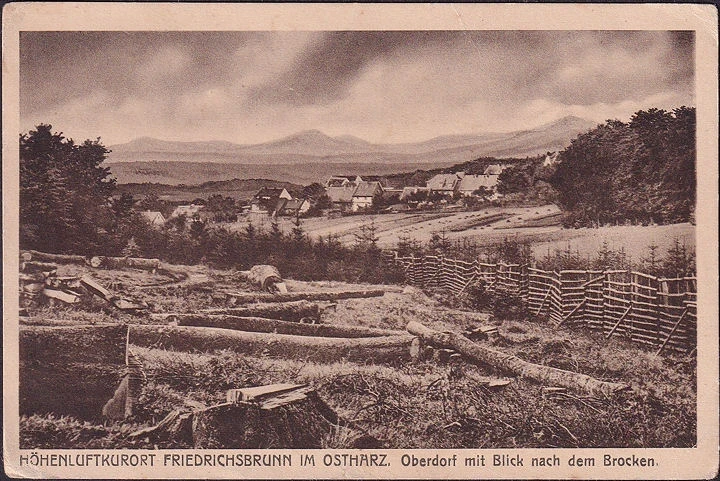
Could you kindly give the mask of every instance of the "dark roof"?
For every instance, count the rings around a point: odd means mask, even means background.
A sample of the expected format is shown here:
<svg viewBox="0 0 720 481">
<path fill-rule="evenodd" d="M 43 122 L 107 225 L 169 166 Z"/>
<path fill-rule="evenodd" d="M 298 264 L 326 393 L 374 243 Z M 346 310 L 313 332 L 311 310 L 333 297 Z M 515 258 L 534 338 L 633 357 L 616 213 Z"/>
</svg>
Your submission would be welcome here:
<svg viewBox="0 0 720 481">
<path fill-rule="evenodd" d="M 328 187 L 340 187 L 351 182 L 348 179 L 344 178 L 336 178 L 334 177 L 327 180 L 326 185 Z"/>
<path fill-rule="evenodd" d="M 386 187 L 387 183 L 387 179 L 385 176 L 381 175 L 362 175 L 360 176 L 364 182 L 379 182 L 381 186 Z"/>
<path fill-rule="evenodd" d="M 294 198 L 296 199 L 289 200 L 285 203 L 284 208 L 287 209 L 299 209 L 305 201 L 304 199 Z"/>
<path fill-rule="evenodd" d="M 377 192 L 382 192 L 382 187 L 379 182 L 375 181 L 376 182 L 363 182 L 359 184 L 353 196 L 354 197 L 370 197 L 374 196 Z"/>
<path fill-rule="evenodd" d="M 350 186 L 336 187 L 326 187 L 326 193 L 333 203 L 351 203 L 353 195 L 356 189 L 356 185 L 348 185 Z"/>
<path fill-rule="evenodd" d="M 263 187 L 256 193 L 255 198 L 264 197 L 275 198 L 279 197 L 284 189 L 282 188 L 277 188 Z"/>
</svg>

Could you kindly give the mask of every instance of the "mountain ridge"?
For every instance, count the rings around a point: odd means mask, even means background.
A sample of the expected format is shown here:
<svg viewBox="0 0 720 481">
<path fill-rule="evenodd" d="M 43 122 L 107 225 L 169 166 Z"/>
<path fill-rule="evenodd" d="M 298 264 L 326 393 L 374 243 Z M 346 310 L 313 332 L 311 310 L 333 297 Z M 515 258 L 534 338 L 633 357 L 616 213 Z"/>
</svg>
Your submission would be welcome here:
<svg viewBox="0 0 720 481">
<path fill-rule="evenodd" d="M 442 158 L 447 161 L 458 161 L 471 160 L 470 156 L 504 156 L 513 157 L 537 155 L 548 150 L 559 150 L 568 145 L 573 138 L 595 126 L 594 122 L 574 116 L 567 116 L 531 129 L 503 133 L 493 132 L 473 134 L 459 134 L 443 135 L 419 142 L 376 144 L 352 135 L 329 136 L 316 129 L 302 131 L 271 141 L 258 144 L 238 144 L 221 140 L 192 142 L 169 141 L 148 137 L 141 137 L 126 143 L 109 146 L 108 162 L 153 161 L 197 161 L 247 164 L 264 163 L 295 163 L 299 164 L 320 160 L 330 162 L 360 161 L 369 163 L 402 162 L 426 162 Z"/>
</svg>

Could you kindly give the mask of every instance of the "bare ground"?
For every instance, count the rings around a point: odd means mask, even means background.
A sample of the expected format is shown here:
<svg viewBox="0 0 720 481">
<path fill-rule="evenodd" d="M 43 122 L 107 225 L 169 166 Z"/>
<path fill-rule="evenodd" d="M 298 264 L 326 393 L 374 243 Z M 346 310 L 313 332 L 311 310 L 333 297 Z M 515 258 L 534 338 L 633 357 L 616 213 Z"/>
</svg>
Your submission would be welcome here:
<svg viewBox="0 0 720 481">
<path fill-rule="evenodd" d="M 89 448 L 150 447 L 147 440 L 126 437 L 129 432 L 156 423 L 172 410 L 213 404 L 224 399 L 226 389 L 280 382 L 309 382 L 333 409 L 354 428 L 389 448 L 612 447 L 692 447 L 696 442 L 696 359 L 675 354 L 659 357 L 618 337 L 609 340 L 582 327 L 565 326 L 556 328 L 544 320 L 532 318 L 496 319 L 489 314 L 454 309 L 452 296 L 445 292 L 426 293 L 412 287 L 388 286 L 386 294 L 379 298 L 341 300 L 323 315 L 323 323 L 401 329 L 412 319 L 435 329 L 459 332 L 468 326 L 497 325 L 499 334 L 493 341 L 479 341 L 532 362 L 580 372 L 603 380 L 627 382 L 635 392 L 612 399 L 597 399 L 569 392 L 547 391 L 545 387 L 517 377 L 506 387 L 489 388 L 485 381 L 507 377 L 493 368 L 461 361 L 403 361 L 368 364 L 340 359 L 324 363 L 266 355 L 243 355 L 228 351 L 188 353 L 130 346 L 143 364 L 147 377 L 138 408 L 127 422 L 95 426 L 65 417 L 37 415 L 21 419 L 21 445 L 28 448 L 53 447 Z M 122 294 L 147 301 L 155 312 L 193 312 L 202 308 L 223 306 L 224 301 L 217 291 L 226 288 L 240 290 L 248 288 L 234 271 L 214 271 L 203 267 L 193 268 L 199 283 L 180 289 L 141 289 L 136 286 L 158 282 L 161 276 L 135 270 L 115 271 L 63 265 L 60 270 L 66 275 L 87 273 L 106 285 L 112 283 Z M 80 324 L 95 322 L 151 323 L 148 317 L 121 313 L 93 299 L 80 308 L 46 305 L 29 308 L 32 318 L 61 319 Z M 332 291 L 383 286 L 360 286 L 334 282 L 302 282 L 289 280 L 289 291 Z M 350 436 L 342 427 L 322 443 L 325 447 L 347 448 Z M 185 447 L 171 442 L 157 447 Z"/>
</svg>

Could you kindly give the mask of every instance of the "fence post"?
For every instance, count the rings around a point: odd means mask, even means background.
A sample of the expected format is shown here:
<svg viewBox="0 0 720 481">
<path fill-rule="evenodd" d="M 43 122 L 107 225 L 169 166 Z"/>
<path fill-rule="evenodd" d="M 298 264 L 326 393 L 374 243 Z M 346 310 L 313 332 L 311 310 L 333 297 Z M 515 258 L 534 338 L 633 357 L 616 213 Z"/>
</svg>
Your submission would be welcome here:
<svg viewBox="0 0 720 481">
<path fill-rule="evenodd" d="M 545 311 L 557 327 L 580 314 L 591 328 L 600 328 L 608 339 L 620 329 L 634 342 L 643 342 L 660 347 L 659 354 L 669 346 L 674 347 L 687 345 L 690 350 L 696 337 L 696 282 L 694 278 L 665 279 L 625 270 L 621 271 L 567 271 L 567 280 L 562 272 L 530 269 L 528 265 L 499 263 L 487 264 L 475 258 L 469 271 L 466 262 L 455 259 L 449 259 L 442 255 L 400 257 L 396 255 L 394 261 L 405 267 L 406 281 L 425 287 L 447 287 L 461 294 L 479 277 L 490 281 L 488 291 L 505 291 L 506 295 L 518 297 L 537 310 L 536 317 Z M 653 318 L 656 326 L 654 340 L 650 326 Z M 591 295 L 587 291 L 593 286 Z"/>
</svg>

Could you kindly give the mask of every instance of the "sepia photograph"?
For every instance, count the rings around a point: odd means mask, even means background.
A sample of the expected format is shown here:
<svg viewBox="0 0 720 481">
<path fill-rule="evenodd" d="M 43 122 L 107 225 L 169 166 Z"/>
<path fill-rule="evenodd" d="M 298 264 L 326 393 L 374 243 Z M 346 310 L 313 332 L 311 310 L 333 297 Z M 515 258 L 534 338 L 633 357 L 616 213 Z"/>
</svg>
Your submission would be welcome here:
<svg viewBox="0 0 720 481">
<path fill-rule="evenodd" d="M 37 469 L 90 466 L 144 474 L 143 468 L 337 468 L 350 477 L 366 477 L 363 468 L 412 469 L 385 477 L 437 474 L 485 477 L 501 468 L 524 469 L 518 477 L 557 477 L 560 467 L 610 469 L 610 477 L 624 477 L 622 469 L 647 468 L 652 478 L 670 470 L 669 449 L 696 451 L 701 439 L 699 385 L 714 382 L 709 400 L 717 418 L 717 377 L 700 377 L 704 338 L 717 346 L 717 299 L 698 274 L 699 258 L 717 270 L 717 246 L 699 241 L 717 219 L 717 185 L 712 205 L 700 206 L 698 30 L 691 28 L 541 28 L 541 24 L 496 28 L 412 24 L 408 27 L 299 23 L 276 29 L 265 20 L 242 26 L 167 23 L 167 28 L 24 28 L 17 31 L 17 121 L 3 133 L 3 171 L 12 162 L 17 185 L 3 188 L 4 209 L 13 194 L 17 236 L 9 245 L 4 228 L 5 280 L 13 279 L 13 313 L 4 312 L 5 329 L 13 328 L 16 398 L 17 467 Z"/>
</svg>

